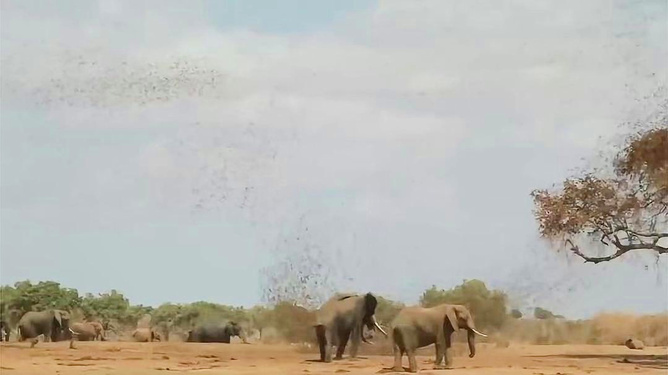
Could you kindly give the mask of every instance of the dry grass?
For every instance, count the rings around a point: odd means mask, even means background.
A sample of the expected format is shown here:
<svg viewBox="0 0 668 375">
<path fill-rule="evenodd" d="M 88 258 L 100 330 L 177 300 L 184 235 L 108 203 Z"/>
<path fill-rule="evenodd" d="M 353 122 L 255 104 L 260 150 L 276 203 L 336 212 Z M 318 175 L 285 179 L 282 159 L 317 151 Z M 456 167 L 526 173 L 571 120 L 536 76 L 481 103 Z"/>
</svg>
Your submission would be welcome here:
<svg viewBox="0 0 668 375">
<path fill-rule="evenodd" d="M 509 322 L 499 331 L 491 339 L 500 346 L 504 346 L 506 342 L 516 342 L 532 344 L 592 344 L 621 345 L 629 338 L 641 339 L 647 346 L 668 346 L 668 314 L 646 315 L 638 315 L 618 313 L 602 313 L 589 320 L 570 321 L 561 319 L 543 320 L 518 320 Z"/>
<path fill-rule="evenodd" d="M 570 344 L 621 345 L 629 338 L 634 338 L 643 341 L 646 346 L 668 346 L 668 313 L 653 315 L 637 315 L 621 313 L 601 313 L 592 319 L 586 320 L 571 321 L 562 319 L 538 320 L 532 319 L 508 320 L 502 329 L 496 332 L 490 332 L 490 337 L 486 339 L 478 337 L 476 342 L 492 344 L 497 348 L 507 348 L 517 343 L 526 344 L 551 345 Z M 370 355 L 392 355 L 391 341 L 378 334 L 373 338 L 375 345 L 371 346 L 363 344 L 360 349 L 362 353 Z M 314 335 L 311 330 L 300 332 L 300 339 L 291 346 L 301 353 L 314 353 L 318 351 Z M 251 341 L 260 341 L 265 344 L 290 344 L 290 340 L 283 338 L 278 330 L 268 327 L 263 330 L 262 341 L 257 338 Z M 460 332 L 453 337 L 458 345 L 465 349 L 466 336 L 465 332 Z M 123 341 L 132 341 L 127 331 L 121 334 L 116 340 Z M 170 334 L 170 342 L 183 341 L 179 334 Z"/>
<path fill-rule="evenodd" d="M 481 344 L 489 343 L 498 348 L 506 348 L 515 343 L 545 345 L 579 344 L 610 345 L 623 345 L 626 340 L 630 338 L 640 339 L 647 346 L 668 346 L 668 313 L 652 315 L 639 315 L 619 313 L 602 313 L 589 320 L 572 321 L 561 319 L 539 320 L 531 319 L 509 320 L 500 331 L 491 333 L 489 338 L 485 339 L 478 337 L 476 342 Z M 391 341 L 378 335 L 374 339 L 376 346 L 362 345 L 361 352 L 366 354 L 385 355 L 392 355 Z M 465 351 L 466 333 L 460 332 L 453 337 L 456 343 Z M 305 345 L 298 351 L 303 352 L 317 352 L 317 345 Z"/>
</svg>

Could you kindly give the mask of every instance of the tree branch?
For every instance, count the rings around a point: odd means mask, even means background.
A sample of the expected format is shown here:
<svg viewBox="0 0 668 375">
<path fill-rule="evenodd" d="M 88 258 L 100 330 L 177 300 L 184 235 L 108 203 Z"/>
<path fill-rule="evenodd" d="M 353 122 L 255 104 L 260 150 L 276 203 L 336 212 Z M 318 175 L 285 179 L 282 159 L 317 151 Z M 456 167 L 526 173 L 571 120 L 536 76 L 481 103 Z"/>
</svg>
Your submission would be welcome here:
<svg viewBox="0 0 668 375">
<path fill-rule="evenodd" d="M 573 243 L 571 239 L 567 239 L 566 244 L 570 245 L 570 251 L 581 258 L 587 263 L 590 262 L 595 264 L 612 260 L 619 257 L 628 252 L 638 250 L 651 250 L 656 251 L 659 255 L 664 254 L 668 254 L 668 247 L 657 245 L 659 239 L 657 239 L 651 244 L 636 244 L 622 245 L 617 239 L 612 241 L 617 250 L 614 254 L 602 257 L 590 257 L 581 252 L 578 246 Z"/>
<path fill-rule="evenodd" d="M 621 229 L 621 230 L 639 237 L 643 237 L 650 238 L 648 237 L 663 238 L 668 238 L 668 232 L 664 233 L 659 232 L 655 233 L 643 233 L 628 229 Z"/>
</svg>

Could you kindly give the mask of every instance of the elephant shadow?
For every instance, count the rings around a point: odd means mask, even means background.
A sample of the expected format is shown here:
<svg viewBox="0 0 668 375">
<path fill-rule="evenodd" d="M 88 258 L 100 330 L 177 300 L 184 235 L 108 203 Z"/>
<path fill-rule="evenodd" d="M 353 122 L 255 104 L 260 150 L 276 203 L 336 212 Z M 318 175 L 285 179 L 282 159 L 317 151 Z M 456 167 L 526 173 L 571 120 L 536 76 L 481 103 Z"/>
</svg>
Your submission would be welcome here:
<svg viewBox="0 0 668 375">
<path fill-rule="evenodd" d="M 380 370 L 376 372 L 378 373 L 398 373 L 391 367 L 387 368 L 383 368 Z M 401 367 L 403 368 L 403 372 L 410 372 L 410 369 L 407 367 Z"/>
<path fill-rule="evenodd" d="M 369 357 L 363 356 L 357 356 L 356 358 L 346 357 L 345 357 L 341 359 L 333 359 L 333 362 L 345 363 L 346 362 L 356 362 L 360 360 L 364 360 L 369 359 Z M 319 359 L 308 359 L 303 361 L 303 363 L 327 363 L 323 360 Z"/>
</svg>

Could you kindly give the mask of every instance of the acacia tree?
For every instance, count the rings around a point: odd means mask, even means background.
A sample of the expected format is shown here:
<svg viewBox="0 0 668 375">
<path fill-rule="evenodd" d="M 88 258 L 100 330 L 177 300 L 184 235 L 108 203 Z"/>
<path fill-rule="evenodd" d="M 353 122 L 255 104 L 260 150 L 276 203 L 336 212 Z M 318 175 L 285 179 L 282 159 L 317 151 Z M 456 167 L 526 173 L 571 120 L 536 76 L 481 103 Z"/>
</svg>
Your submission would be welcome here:
<svg viewBox="0 0 668 375">
<path fill-rule="evenodd" d="M 565 179 L 562 188 L 556 191 L 536 190 L 532 192 L 539 229 L 542 236 L 566 244 L 568 249 L 586 262 L 598 263 L 612 260 L 632 251 L 647 250 L 656 252 L 657 256 L 668 253 L 668 121 L 664 117 L 660 126 L 634 134 L 612 160 L 611 166 L 613 171 L 609 177 L 588 173 L 582 177 Z M 583 242 L 593 243 L 598 242 L 614 249 L 610 255 L 598 256 L 580 248 Z"/>
</svg>

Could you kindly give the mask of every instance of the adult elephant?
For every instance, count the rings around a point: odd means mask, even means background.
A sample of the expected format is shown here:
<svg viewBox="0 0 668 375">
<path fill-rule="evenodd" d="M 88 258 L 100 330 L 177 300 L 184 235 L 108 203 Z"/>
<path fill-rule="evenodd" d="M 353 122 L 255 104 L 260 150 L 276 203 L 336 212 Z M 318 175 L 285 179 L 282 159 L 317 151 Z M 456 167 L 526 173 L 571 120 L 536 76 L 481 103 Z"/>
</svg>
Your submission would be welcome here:
<svg viewBox="0 0 668 375">
<path fill-rule="evenodd" d="M 408 307 L 401 310 L 392 322 L 392 339 L 394 355 L 394 371 L 404 371 L 401 363 L 404 352 L 409 360 L 409 372 L 417 372 L 417 365 L 415 357 L 415 352 L 417 348 L 423 347 L 435 343 L 436 354 L 435 369 L 451 368 L 452 364 L 452 333 L 465 328 L 468 332 L 469 357 L 475 357 L 475 335 L 487 336 L 476 330 L 474 321 L 468 309 L 461 305 L 442 304 L 431 308 L 415 307 Z M 446 365 L 441 365 L 444 358 Z"/>
<path fill-rule="evenodd" d="M 336 294 L 318 309 L 315 314 L 316 321 L 314 325 L 319 346 L 321 362 L 332 362 L 332 347 L 337 345 L 336 359 L 341 359 L 349 338 L 352 342 L 350 352 L 350 357 L 355 359 L 361 341 L 368 342 L 363 335 L 363 328 L 364 324 L 369 330 L 377 329 L 387 337 L 386 333 L 377 322 L 374 315 L 377 304 L 377 298 L 370 293 L 364 295 L 349 293 L 344 294 Z"/>
<path fill-rule="evenodd" d="M 95 340 L 106 341 L 104 328 L 102 324 L 98 322 L 81 322 L 72 324 L 69 329 L 73 337 L 80 341 L 93 341 Z"/>
<path fill-rule="evenodd" d="M 132 337 L 134 341 L 139 342 L 146 342 L 161 341 L 161 336 L 158 332 L 151 328 L 139 328 L 132 332 Z"/>
<path fill-rule="evenodd" d="M 248 344 L 246 335 L 241 326 L 234 322 L 230 322 L 224 325 L 206 325 L 198 326 L 188 332 L 187 342 L 193 342 L 210 343 L 214 342 L 221 343 L 230 343 L 231 337 L 236 336 L 240 338 L 244 343 Z"/>
<path fill-rule="evenodd" d="M 37 344 L 39 335 L 43 335 L 45 341 L 57 341 L 69 337 L 69 324 L 70 316 L 69 312 L 61 310 L 46 310 L 48 311 L 35 312 L 31 311 L 24 314 L 19 321 L 18 326 L 18 335 L 19 341 L 23 341 L 27 339 L 31 339 L 31 348 Z"/>
</svg>

